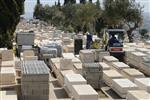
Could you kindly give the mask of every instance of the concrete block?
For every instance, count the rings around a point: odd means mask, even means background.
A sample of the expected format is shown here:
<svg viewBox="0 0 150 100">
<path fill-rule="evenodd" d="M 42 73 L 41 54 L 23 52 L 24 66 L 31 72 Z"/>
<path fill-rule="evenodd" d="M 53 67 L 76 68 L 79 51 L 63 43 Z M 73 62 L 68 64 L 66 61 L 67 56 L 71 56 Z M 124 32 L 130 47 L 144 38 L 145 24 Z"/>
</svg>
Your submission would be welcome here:
<svg viewBox="0 0 150 100">
<path fill-rule="evenodd" d="M 112 80 L 115 79 L 119 79 L 123 78 L 123 77 L 120 73 L 115 70 L 106 70 L 104 71 L 103 72 L 103 79 L 105 83 L 109 86 L 112 86 Z"/>
<path fill-rule="evenodd" d="M 75 85 L 87 84 L 87 82 L 83 77 L 82 75 L 78 74 L 66 74 L 64 78 L 64 83 L 66 87 L 67 87 L 70 92 L 72 92 L 73 89 L 72 86 Z"/>
<path fill-rule="evenodd" d="M 60 60 L 60 69 L 62 70 L 66 70 L 73 69 L 73 64 L 71 59 L 63 58 L 61 59 Z"/>
<path fill-rule="evenodd" d="M 103 69 L 104 70 L 109 70 L 111 67 L 107 64 L 103 62 L 98 63 L 100 64 L 100 65 Z"/>
<path fill-rule="evenodd" d="M 145 90 L 150 93 L 150 78 L 136 78 L 135 81 L 135 83 L 140 89 Z"/>
<path fill-rule="evenodd" d="M 2 67 L 0 71 L 0 84 L 2 85 L 6 85 L 15 84 L 16 82 L 15 78 L 16 74 L 14 67 Z"/>
<path fill-rule="evenodd" d="M 76 100 L 98 100 L 98 93 L 89 85 L 73 85 L 73 96 L 75 99 Z"/>
<path fill-rule="evenodd" d="M 142 73 L 136 69 L 132 68 L 128 69 L 123 69 L 122 71 L 122 75 L 123 75 L 127 78 L 131 80 L 133 83 L 134 81 L 134 79 L 137 78 L 144 78 L 145 77 L 143 73 Z"/>
<path fill-rule="evenodd" d="M 79 52 L 81 62 L 86 63 L 94 63 L 95 59 L 95 56 L 93 51 L 91 50 L 80 50 L 80 54 Z"/>
<path fill-rule="evenodd" d="M 83 75 L 82 74 L 82 63 L 74 63 L 73 66 L 74 66 L 73 69 L 75 73 Z"/>
<path fill-rule="evenodd" d="M 14 55 L 12 50 L 3 50 L 2 53 L 2 61 L 10 61 L 14 60 Z"/>
<path fill-rule="evenodd" d="M 120 61 L 116 58 L 112 56 L 104 56 L 102 61 L 111 66 L 112 66 L 112 62 L 116 62 Z"/>
<path fill-rule="evenodd" d="M 131 81 L 127 79 L 113 79 L 112 82 L 112 88 L 120 97 L 125 98 L 126 98 L 127 92 L 131 90 L 139 90 L 138 86 Z"/>
<path fill-rule="evenodd" d="M 1 63 L 1 67 L 14 67 L 15 63 L 14 61 L 2 61 Z"/>
<path fill-rule="evenodd" d="M 129 100 L 149 100 L 150 98 L 150 94 L 147 92 L 143 90 L 136 90 L 132 91 L 128 91 L 128 93 L 126 99 Z"/>
<path fill-rule="evenodd" d="M 27 61 L 30 60 L 38 60 L 38 57 L 36 56 L 25 56 L 23 60 Z"/>
<path fill-rule="evenodd" d="M 130 68 L 128 65 L 122 62 L 112 62 L 112 67 L 118 71 L 119 72 L 120 72 L 124 69 L 126 69 Z"/>
</svg>

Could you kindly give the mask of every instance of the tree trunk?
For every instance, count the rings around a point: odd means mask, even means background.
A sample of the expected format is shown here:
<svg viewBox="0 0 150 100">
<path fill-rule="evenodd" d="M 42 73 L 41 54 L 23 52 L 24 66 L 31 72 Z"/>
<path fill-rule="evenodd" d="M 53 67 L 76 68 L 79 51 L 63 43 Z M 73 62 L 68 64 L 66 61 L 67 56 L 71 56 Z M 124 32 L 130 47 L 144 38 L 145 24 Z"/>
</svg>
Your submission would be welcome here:
<svg viewBox="0 0 150 100">
<path fill-rule="evenodd" d="M 134 42 L 133 41 L 133 34 L 132 36 L 133 29 L 132 31 L 131 29 L 127 31 L 128 38 L 130 43 Z"/>
</svg>

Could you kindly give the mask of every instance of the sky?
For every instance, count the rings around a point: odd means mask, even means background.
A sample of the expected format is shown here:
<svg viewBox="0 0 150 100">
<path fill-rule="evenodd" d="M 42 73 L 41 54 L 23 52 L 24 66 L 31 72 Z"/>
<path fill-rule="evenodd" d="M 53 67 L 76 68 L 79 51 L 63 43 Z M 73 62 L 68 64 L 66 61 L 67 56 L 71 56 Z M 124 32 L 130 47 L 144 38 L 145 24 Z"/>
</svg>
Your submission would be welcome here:
<svg viewBox="0 0 150 100">
<path fill-rule="evenodd" d="M 32 17 L 33 14 L 32 14 L 34 10 L 34 8 L 36 4 L 36 1 L 38 0 L 26 0 L 25 3 L 25 18 L 29 18 Z M 150 0 L 137 0 L 135 1 L 140 2 L 140 4 L 144 6 L 144 12 L 150 12 Z M 46 5 L 44 4 L 53 5 L 55 4 L 55 1 L 57 2 L 59 0 L 44 0 L 40 0 L 42 4 Z M 60 0 L 61 4 L 63 4 L 64 0 Z M 93 2 L 96 2 L 98 0 L 93 0 Z M 78 4 L 79 2 L 79 0 L 75 0 L 77 1 Z M 102 0 L 100 0 L 101 2 L 102 4 Z"/>
</svg>

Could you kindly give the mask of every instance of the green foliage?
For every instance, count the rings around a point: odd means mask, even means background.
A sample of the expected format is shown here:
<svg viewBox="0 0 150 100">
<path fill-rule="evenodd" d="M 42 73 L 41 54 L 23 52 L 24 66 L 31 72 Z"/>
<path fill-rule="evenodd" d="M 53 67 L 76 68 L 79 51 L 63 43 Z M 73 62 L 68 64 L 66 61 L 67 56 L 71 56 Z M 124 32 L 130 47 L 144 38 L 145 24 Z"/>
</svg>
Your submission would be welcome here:
<svg viewBox="0 0 150 100">
<path fill-rule="evenodd" d="M 51 7 L 47 5 L 43 7 L 42 5 L 38 5 L 35 7 L 35 11 L 34 14 L 35 18 L 43 20 L 49 22 L 55 26 L 58 27 L 60 27 L 66 31 L 72 32 L 70 31 L 75 31 L 77 32 L 82 31 L 84 32 L 89 31 L 93 33 L 95 32 L 95 28 L 94 25 L 96 21 L 100 16 L 101 12 L 100 8 L 96 5 L 92 3 L 80 4 L 74 4 L 68 3 L 61 7 L 56 5 Z"/>
<path fill-rule="evenodd" d="M 141 29 L 140 32 L 142 38 L 149 37 L 148 32 L 148 30 L 146 29 Z"/>
<path fill-rule="evenodd" d="M 131 34 L 134 29 L 138 27 L 141 23 L 142 21 L 142 17 L 141 15 L 142 11 L 142 7 L 133 0 L 105 0 L 104 5 L 104 9 L 102 9 L 100 5 L 100 1 L 98 0 L 97 1 L 96 3 L 92 3 L 92 0 L 87 0 L 90 2 L 86 2 L 86 0 L 80 0 L 80 4 L 75 4 L 75 1 L 73 0 L 65 0 L 65 2 L 63 6 L 60 6 L 56 5 L 51 7 L 47 6 L 41 6 L 39 7 L 41 11 L 37 11 L 39 10 L 36 7 L 35 12 L 38 12 L 37 16 L 35 13 L 35 17 L 43 20 L 49 22 L 57 27 L 60 27 L 65 30 L 72 30 L 76 32 L 83 31 L 81 32 L 85 32 L 89 31 L 89 32 L 94 34 L 97 33 L 99 34 L 103 28 L 107 27 L 116 28 L 123 28 L 121 27 L 125 24 L 128 25 L 130 30 L 127 31 L 130 41 L 132 38 Z M 131 27 L 129 23 L 134 23 L 135 27 Z"/>
<path fill-rule="evenodd" d="M 23 13 L 24 9 L 24 0 L 0 0 L 0 24 L 1 22 L 0 27 L 0 47 L 5 47 L 12 48 L 13 33 L 14 33 L 16 26 L 18 23 L 20 19 L 20 15 Z"/>
<path fill-rule="evenodd" d="M 129 30 L 127 32 L 129 39 L 130 42 L 133 42 L 132 36 L 131 34 L 135 28 L 136 29 L 140 25 L 142 21 L 142 15 L 141 17 L 142 10 L 142 6 L 141 8 L 140 4 L 136 3 L 135 0 L 105 0 L 104 5 L 105 9 L 104 13 L 104 17 L 107 24 L 109 26 L 113 28 L 115 28 L 119 26 L 119 27 L 123 26 L 120 24 L 127 24 L 129 28 Z M 134 23 L 134 27 L 131 27 L 129 23 Z"/>
<path fill-rule="evenodd" d="M 69 4 L 75 4 L 76 2 L 76 0 L 64 0 L 64 5 L 71 3 Z"/>
</svg>

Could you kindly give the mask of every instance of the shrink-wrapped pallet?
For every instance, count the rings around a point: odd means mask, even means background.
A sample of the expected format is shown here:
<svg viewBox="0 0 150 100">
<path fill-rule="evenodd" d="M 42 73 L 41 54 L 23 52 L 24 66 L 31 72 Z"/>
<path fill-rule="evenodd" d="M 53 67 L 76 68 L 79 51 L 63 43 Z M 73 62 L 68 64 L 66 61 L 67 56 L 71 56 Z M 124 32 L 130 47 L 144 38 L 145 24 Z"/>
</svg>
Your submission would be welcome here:
<svg viewBox="0 0 150 100">
<path fill-rule="evenodd" d="M 34 56 L 35 55 L 33 50 L 24 50 L 23 53 L 23 58 L 27 56 Z"/>
</svg>

